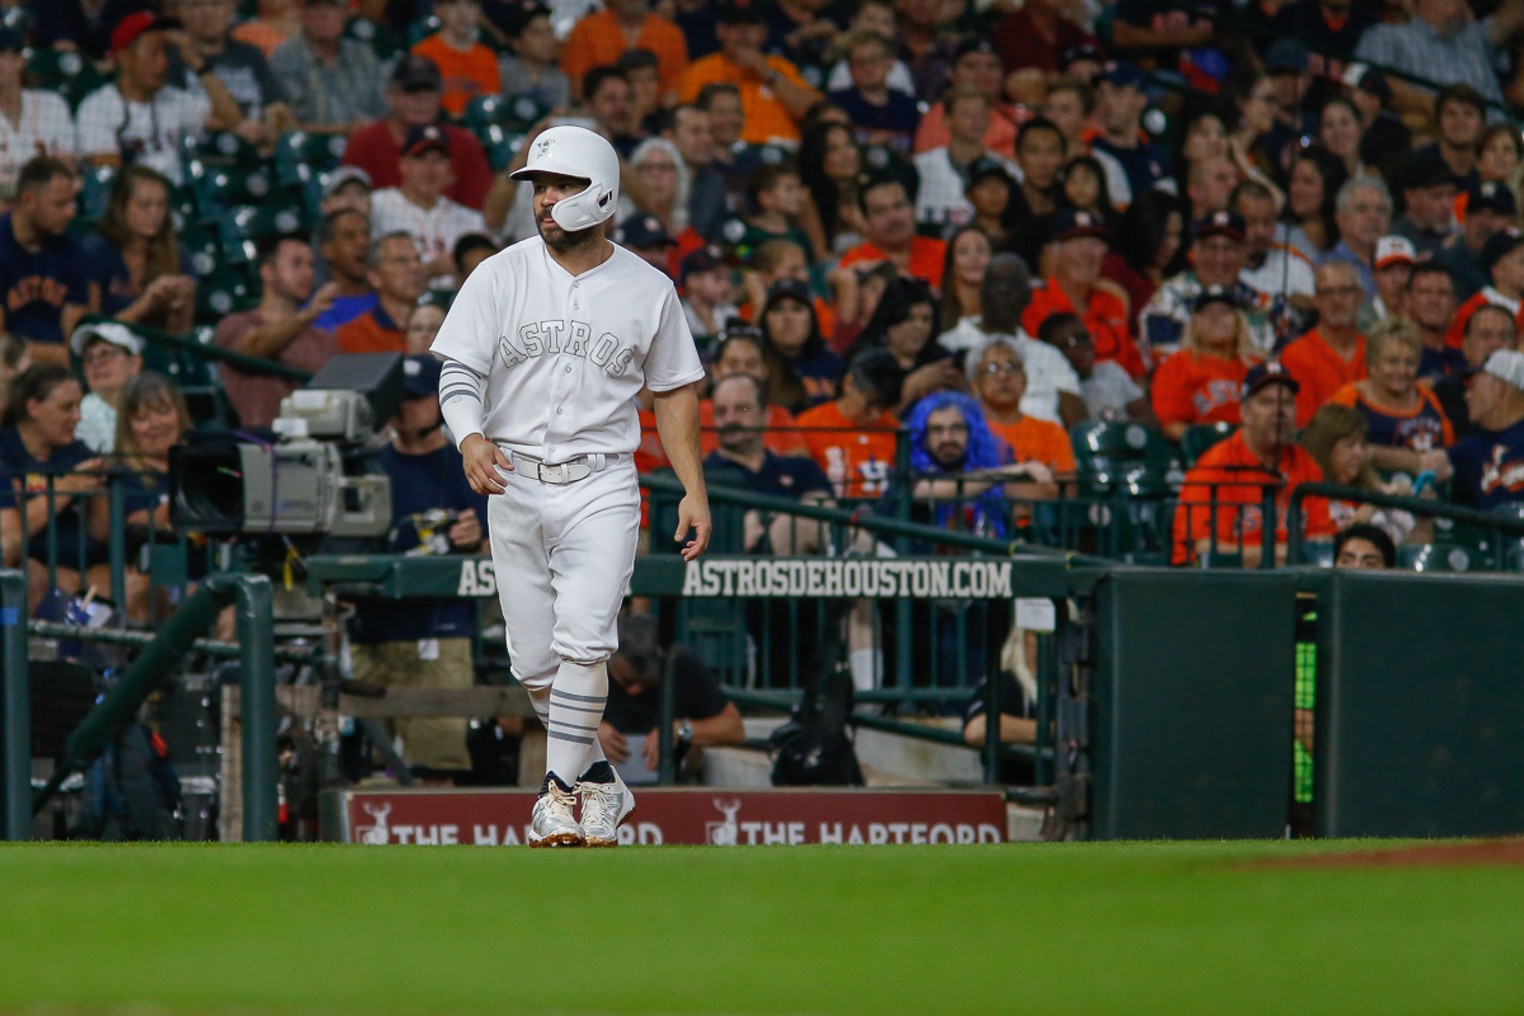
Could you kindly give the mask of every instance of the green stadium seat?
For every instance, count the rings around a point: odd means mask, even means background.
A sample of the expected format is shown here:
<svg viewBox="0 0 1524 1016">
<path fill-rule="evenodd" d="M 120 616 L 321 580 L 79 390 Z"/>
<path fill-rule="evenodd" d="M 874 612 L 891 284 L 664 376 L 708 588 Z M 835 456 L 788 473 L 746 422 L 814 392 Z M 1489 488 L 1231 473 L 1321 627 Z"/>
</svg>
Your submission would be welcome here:
<svg viewBox="0 0 1524 1016">
<path fill-rule="evenodd" d="M 403 37 L 364 18 L 357 17 L 351 19 L 346 26 L 343 36 L 366 44 L 378 58 L 384 62 L 389 61 L 401 53 L 404 47 Z"/>
<path fill-rule="evenodd" d="M 200 323 L 215 325 L 230 313 L 251 308 L 258 300 L 257 284 L 253 281 L 251 272 L 222 264 L 210 274 L 201 278 L 198 282 L 196 320 Z"/>
<path fill-rule="evenodd" d="M 98 71 L 92 61 L 78 53 L 37 48 L 29 51 L 26 70 L 29 86 L 60 94 L 70 106 L 74 111 L 86 96 L 112 79 Z"/>
<path fill-rule="evenodd" d="M 1236 431 L 1237 425 L 1225 423 L 1214 423 L 1210 424 L 1198 424 L 1188 427 L 1181 439 L 1181 446 L 1185 459 L 1185 468 L 1192 468 L 1204 452 Z"/>
<path fill-rule="evenodd" d="M 409 49 L 427 37 L 439 31 L 442 27 L 442 23 L 437 15 L 429 15 L 429 16 L 416 19 L 408 25 L 406 34 L 407 44 Z"/>
<path fill-rule="evenodd" d="M 545 116 L 549 110 L 545 105 L 526 95 L 508 97 L 492 95 L 474 97 L 468 104 L 465 115 L 465 125 L 480 137 L 487 127 L 495 125 L 514 131 L 526 130 Z"/>
<path fill-rule="evenodd" d="M 256 167 L 264 165 L 268 161 L 256 146 L 234 133 L 224 131 L 209 134 L 200 139 L 186 137 L 182 144 L 182 154 L 185 159 L 199 159 L 215 165 Z"/>
<path fill-rule="evenodd" d="M 277 142 L 274 156 L 276 181 L 281 187 L 299 187 L 314 175 L 330 171 L 340 164 L 347 141 L 343 134 L 311 134 L 303 132 L 290 132 L 280 137 Z"/>
<path fill-rule="evenodd" d="M 525 135 L 521 133 L 511 132 L 506 128 L 499 125 L 488 125 L 478 137 L 487 155 L 488 161 L 495 173 L 502 172 L 508 168 L 523 143 Z"/>
<path fill-rule="evenodd" d="M 79 217 L 92 225 L 100 220 L 105 214 L 110 192 L 118 171 L 116 167 L 92 167 L 85 170 L 82 175 L 82 184 L 79 199 Z"/>
<path fill-rule="evenodd" d="M 1087 421 L 1076 425 L 1070 435 L 1077 462 L 1079 485 L 1082 491 L 1097 493 L 1124 493 L 1134 496 L 1163 496 L 1176 487 L 1183 475 L 1179 455 L 1158 432 L 1137 423 L 1113 421 Z"/>
</svg>

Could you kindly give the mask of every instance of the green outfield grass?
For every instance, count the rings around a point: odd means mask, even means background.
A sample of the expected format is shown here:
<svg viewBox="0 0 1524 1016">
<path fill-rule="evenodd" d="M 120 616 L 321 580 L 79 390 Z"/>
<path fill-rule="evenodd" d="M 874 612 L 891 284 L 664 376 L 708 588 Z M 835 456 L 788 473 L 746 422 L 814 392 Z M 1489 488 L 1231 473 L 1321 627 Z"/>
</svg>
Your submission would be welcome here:
<svg viewBox="0 0 1524 1016">
<path fill-rule="evenodd" d="M 1325 844 L 1091 844 L 964 847 L 654 848 L 610 851 L 316 846 L 0 846 L 0 1013 L 347 1014 L 906 1013 L 1516 1013 L 1524 1010 L 1524 868 L 1264 869 L 1256 860 L 1342 848 Z"/>
</svg>

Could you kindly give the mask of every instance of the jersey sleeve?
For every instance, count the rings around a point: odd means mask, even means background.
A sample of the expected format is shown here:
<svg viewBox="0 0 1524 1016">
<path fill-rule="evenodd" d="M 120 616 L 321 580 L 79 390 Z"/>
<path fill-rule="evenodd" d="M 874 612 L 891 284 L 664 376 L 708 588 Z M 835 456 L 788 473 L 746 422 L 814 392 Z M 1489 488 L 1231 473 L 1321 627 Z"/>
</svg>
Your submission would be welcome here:
<svg viewBox="0 0 1524 1016">
<path fill-rule="evenodd" d="M 653 392 L 670 391 L 701 380 L 705 374 L 688 324 L 674 289 L 668 282 L 665 289 L 660 316 L 644 366 L 646 386 Z"/>
<path fill-rule="evenodd" d="M 1152 388 L 1152 401 L 1156 416 L 1161 424 L 1193 422 L 1195 416 L 1186 384 L 1186 354 L 1182 352 L 1171 356 L 1157 369 Z"/>
<path fill-rule="evenodd" d="M 441 360 L 455 360 L 483 375 L 488 374 L 492 363 L 494 343 L 499 336 L 503 317 L 498 306 L 498 296 L 492 272 L 477 269 L 468 276 L 451 306 L 430 349 L 431 353 Z"/>
</svg>

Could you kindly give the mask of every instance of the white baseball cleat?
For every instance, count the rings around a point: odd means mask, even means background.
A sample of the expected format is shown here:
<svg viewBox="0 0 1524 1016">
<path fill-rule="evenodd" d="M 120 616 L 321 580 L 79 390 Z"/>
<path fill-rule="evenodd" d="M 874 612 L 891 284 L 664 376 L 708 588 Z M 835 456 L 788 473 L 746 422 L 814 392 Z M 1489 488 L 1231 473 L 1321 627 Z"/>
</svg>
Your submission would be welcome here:
<svg viewBox="0 0 1524 1016">
<path fill-rule="evenodd" d="M 617 827 L 636 810 L 634 795 L 613 767 L 604 761 L 592 765 L 576 786 L 576 792 L 582 796 L 582 814 L 581 823 L 585 838 L 585 845 L 589 847 L 614 847 L 618 844 Z"/>
<path fill-rule="evenodd" d="M 533 809 L 528 841 L 531 847 L 583 847 L 587 841 L 582 826 L 577 822 L 574 812 L 577 797 L 556 776 L 550 775 Z"/>
</svg>

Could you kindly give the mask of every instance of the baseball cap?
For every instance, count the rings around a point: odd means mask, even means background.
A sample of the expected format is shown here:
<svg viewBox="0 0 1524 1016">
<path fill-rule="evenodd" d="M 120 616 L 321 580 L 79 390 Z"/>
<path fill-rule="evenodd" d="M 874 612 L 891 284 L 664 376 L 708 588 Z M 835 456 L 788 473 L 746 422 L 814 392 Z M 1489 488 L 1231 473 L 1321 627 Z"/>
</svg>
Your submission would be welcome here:
<svg viewBox="0 0 1524 1016">
<path fill-rule="evenodd" d="M 1235 309 L 1242 309 L 1244 304 L 1237 286 L 1210 286 L 1205 288 L 1198 294 L 1193 303 L 1193 311 L 1199 311 L 1211 303 L 1223 303 Z"/>
<path fill-rule="evenodd" d="M 657 246 L 670 246 L 675 244 L 660 219 L 653 215 L 636 213 L 621 223 L 615 232 L 614 241 L 628 248 L 643 248 Z"/>
<path fill-rule="evenodd" d="M 1008 183 L 1014 183 L 1014 179 L 1004 163 L 997 159 L 986 156 L 974 160 L 969 166 L 967 172 L 967 187 L 972 187 L 991 176 L 997 176 Z"/>
<path fill-rule="evenodd" d="M 405 91 L 440 90 L 443 85 L 439 69 L 435 62 L 427 57 L 416 54 L 405 54 L 398 59 L 390 75 L 390 84 Z"/>
<path fill-rule="evenodd" d="M 1384 74 L 1366 64 L 1357 62 L 1348 65 L 1342 79 L 1348 87 L 1361 90 L 1377 97 L 1384 103 L 1391 98 L 1391 90 Z"/>
<path fill-rule="evenodd" d="M 951 62 L 955 64 L 966 56 L 975 53 L 985 53 L 998 56 L 997 51 L 992 41 L 988 37 L 981 35 L 973 35 L 962 38 L 954 48 Z"/>
<path fill-rule="evenodd" d="M 1301 73 L 1309 70 L 1309 54 L 1306 46 L 1295 38 L 1282 38 L 1266 50 L 1264 61 L 1266 72 L 1271 74 L 1282 73 Z"/>
<path fill-rule="evenodd" d="M 1097 80 L 1106 82 L 1119 87 L 1140 87 L 1144 78 L 1137 66 L 1127 61 L 1108 61 L 1102 68 Z"/>
<path fill-rule="evenodd" d="M 684 285 L 690 275 L 704 273 L 727 267 L 727 262 L 723 249 L 716 245 L 710 244 L 691 252 L 682 259 L 679 269 L 679 284 Z"/>
<path fill-rule="evenodd" d="M 1060 64 L 1061 70 L 1067 71 L 1073 64 L 1086 61 L 1100 63 L 1104 62 L 1104 57 L 1096 46 L 1089 44 L 1083 44 L 1064 51 L 1061 57 Z"/>
<path fill-rule="evenodd" d="M 1421 150 L 1410 156 L 1403 168 L 1402 177 L 1402 185 L 1404 189 L 1420 189 L 1440 186 L 1453 183 L 1454 178 L 1450 170 L 1436 151 Z"/>
<path fill-rule="evenodd" d="M 723 24 L 764 24 L 765 20 L 759 5 L 748 0 L 721 0 L 715 7 L 716 22 Z"/>
<path fill-rule="evenodd" d="M 1397 235 L 1388 235 L 1380 238 L 1376 246 L 1372 265 L 1378 270 L 1392 265 L 1405 263 L 1409 265 L 1415 264 L 1417 260 L 1416 248 L 1408 238 Z"/>
<path fill-rule="evenodd" d="M 162 19 L 149 11 L 138 11 L 124 17 L 111 32 L 110 51 L 114 55 L 129 47 L 147 32 L 168 30 L 180 27 L 179 23 L 171 19 Z"/>
<path fill-rule="evenodd" d="M 1243 384 L 1242 398 L 1247 398 L 1268 385 L 1277 384 L 1285 385 L 1295 394 L 1301 389 L 1299 384 L 1279 361 L 1273 360 L 1251 366 L 1246 373 Z"/>
<path fill-rule="evenodd" d="M 1489 238 L 1482 250 L 1480 260 L 1481 267 L 1489 275 L 1497 263 L 1524 245 L 1524 234 L 1513 228 L 1507 228 Z"/>
<path fill-rule="evenodd" d="M 1225 236 L 1240 242 L 1245 241 L 1245 224 L 1241 215 L 1230 209 L 1222 209 L 1212 212 L 1197 221 L 1193 226 L 1193 234 L 1196 241 L 1215 236 Z"/>
<path fill-rule="evenodd" d="M 439 151 L 448 156 L 451 151 L 451 141 L 446 131 L 436 124 L 427 124 L 411 128 L 405 138 L 402 153 L 403 157 L 415 156 L 431 150 Z"/>
<path fill-rule="evenodd" d="M 806 283 L 792 277 L 785 277 L 777 281 L 769 288 L 765 302 L 768 307 L 783 299 L 793 299 L 807 306 L 813 306 L 813 297 Z"/>
<path fill-rule="evenodd" d="M 1468 211 L 1487 209 L 1510 218 L 1517 215 L 1518 210 L 1516 197 L 1510 188 L 1495 181 L 1476 181 L 1468 188 L 1466 207 Z"/>
<path fill-rule="evenodd" d="M 1075 209 L 1062 209 L 1054 214 L 1050 227 L 1050 241 L 1060 241 L 1082 236 L 1108 237 L 1109 233 L 1104 223 L 1095 215 L 1087 211 Z"/>
<path fill-rule="evenodd" d="M 441 370 L 440 363 L 430 354 L 419 354 L 406 357 L 403 362 L 403 389 L 405 397 L 413 399 L 437 395 Z"/>
<path fill-rule="evenodd" d="M 1524 353 L 1514 350 L 1500 349 L 1492 352 L 1478 372 L 1489 374 L 1524 392 Z"/>
<path fill-rule="evenodd" d="M 143 341 L 126 326 L 118 323 L 99 323 L 79 326 L 72 334 L 70 340 L 70 348 L 75 355 L 82 356 L 87 345 L 94 340 L 104 341 L 122 348 L 134 355 L 141 355 L 144 347 Z"/>
<path fill-rule="evenodd" d="M 330 197 L 347 184 L 353 182 L 359 182 L 369 191 L 373 185 L 371 178 L 367 172 L 358 166 L 340 166 L 328 174 L 323 189 L 324 198 Z"/>
</svg>

